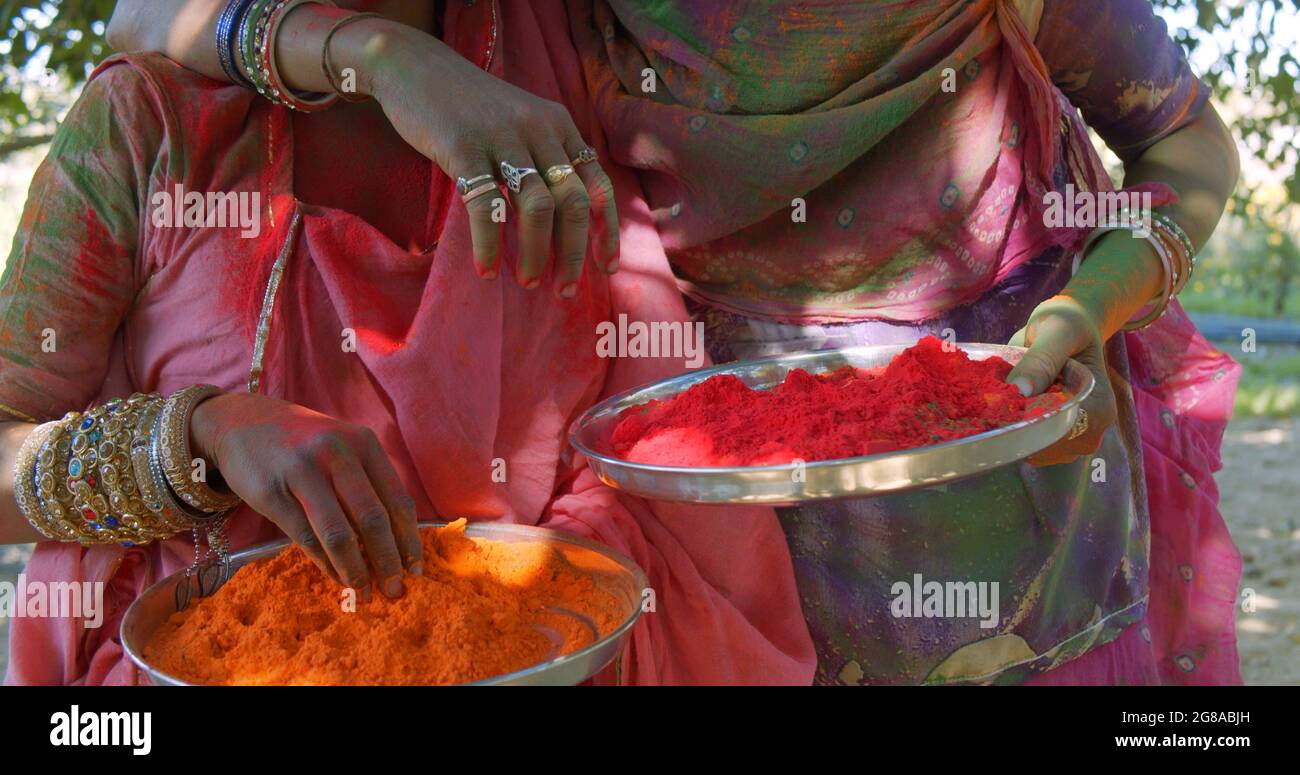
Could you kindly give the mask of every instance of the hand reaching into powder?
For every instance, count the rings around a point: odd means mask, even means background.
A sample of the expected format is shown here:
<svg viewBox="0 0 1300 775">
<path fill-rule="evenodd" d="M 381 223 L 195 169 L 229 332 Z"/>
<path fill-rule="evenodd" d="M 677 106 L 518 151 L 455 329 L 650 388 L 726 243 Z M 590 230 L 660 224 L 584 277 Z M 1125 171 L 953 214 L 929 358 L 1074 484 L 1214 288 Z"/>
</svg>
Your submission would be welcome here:
<svg viewBox="0 0 1300 775">
<path fill-rule="evenodd" d="M 257 394 L 227 393 L 202 401 L 194 411 L 190 429 L 192 449 L 218 469 L 230 488 L 298 544 L 328 576 L 356 590 L 361 600 L 367 600 L 372 579 L 378 579 L 380 590 L 389 598 L 403 595 L 402 571 L 419 573 L 422 556 L 414 504 L 374 433 L 369 428 L 345 423 L 298 405 Z"/>
<path fill-rule="evenodd" d="M 1025 396 L 1037 395 L 1047 389 L 1062 371 L 1068 359 L 1073 358 L 1090 370 L 1096 382 L 1095 388 L 1081 405 L 1087 415 L 1087 427 L 1084 433 L 1072 439 L 1065 438 L 1027 460 L 1033 465 L 1053 465 L 1071 462 L 1081 456 L 1095 453 L 1100 447 L 1104 434 L 1117 418 L 1116 402 L 1108 374 L 1100 328 L 1083 306 L 1069 297 L 1057 296 L 1043 302 L 1032 313 L 1026 327 L 1017 332 L 1007 343 L 1029 349 L 1007 378 L 1007 382 L 1016 385 Z"/>
</svg>

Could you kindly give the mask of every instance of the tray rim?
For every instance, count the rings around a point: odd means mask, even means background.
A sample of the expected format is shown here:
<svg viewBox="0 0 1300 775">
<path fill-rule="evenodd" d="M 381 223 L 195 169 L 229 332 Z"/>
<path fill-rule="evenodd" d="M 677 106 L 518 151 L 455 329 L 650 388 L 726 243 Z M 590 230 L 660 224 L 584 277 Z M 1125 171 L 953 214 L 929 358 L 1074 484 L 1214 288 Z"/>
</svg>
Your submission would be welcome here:
<svg viewBox="0 0 1300 775">
<path fill-rule="evenodd" d="M 531 540 L 546 539 L 578 546 L 595 552 L 613 561 L 631 573 L 633 586 L 642 590 L 649 587 L 649 580 L 644 570 L 633 560 L 612 547 L 566 531 L 530 525 L 485 521 L 467 523 L 466 534 L 472 537 L 490 538 L 494 535 L 508 535 Z M 572 664 L 614 644 L 619 644 L 615 658 L 621 657 L 622 641 L 640 619 L 643 609 L 638 601 L 630 614 L 615 630 L 579 650 L 512 672 L 451 686 L 482 686 L 512 683 Z M 144 644 L 136 644 L 125 636 L 126 626 L 141 599 L 175 582 L 183 571 L 177 571 L 150 585 L 133 600 L 123 615 L 119 630 L 119 640 L 124 652 L 135 666 L 152 678 L 157 676 L 178 686 L 209 686 L 189 682 L 158 669 L 144 660 L 142 651 Z M 293 543 L 287 537 L 247 547 L 231 554 L 232 563 L 242 559 L 239 567 L 255 561 L 271 557 Z M 418 529 L 444 527 L 451 523 L 440 521 L 418 521 Z M 609 665 L 608 661 L 597 668 L 595 673 Z"/>
</svg>

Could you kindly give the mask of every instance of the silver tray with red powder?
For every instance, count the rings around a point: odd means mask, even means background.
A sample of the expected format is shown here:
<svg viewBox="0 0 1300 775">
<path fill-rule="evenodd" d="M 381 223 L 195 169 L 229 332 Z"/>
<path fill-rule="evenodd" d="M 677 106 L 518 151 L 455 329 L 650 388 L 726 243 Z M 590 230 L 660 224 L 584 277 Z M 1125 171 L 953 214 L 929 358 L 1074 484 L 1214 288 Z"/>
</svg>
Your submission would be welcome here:
<svg viewBox="0 0 1300 775">
<path fill-rule="evenodd" d="M 953 482 L 1028 458 L 1064 437 L 1077 421 L 1080 405 L 1094 387 L 1092 372 L 1074 360 L 1069 361 L 1059 381 L 1069 396 L 1061 405 L 1042 414 L 970 436 L 892 452 L 801 463 L 726 467 L 679 467 L 632 462 L 614 453 L 611 438 L 623 412 L 651 401 L 666 401 L 715 375 L 732 375 L 759 391 L 777 386 L 793 368 L 819 375 L 849 366 L 860 369 L 883 368 L 909 345 L 881 345 L 814 351 L 734 363 L 688 373 L 616 395 L 587 410 L 572 426 L 569 437 L 574 448 L 586 456 L 592 469 L 607 485 L 648 499 L 700 503 L 789 505 L 804 502 L 895 493 Z M 996 355 L 1015 365 L 1024 354 L 1024 347 L 960 342 L 954 345 L 976 361 Z"/>
</svg>

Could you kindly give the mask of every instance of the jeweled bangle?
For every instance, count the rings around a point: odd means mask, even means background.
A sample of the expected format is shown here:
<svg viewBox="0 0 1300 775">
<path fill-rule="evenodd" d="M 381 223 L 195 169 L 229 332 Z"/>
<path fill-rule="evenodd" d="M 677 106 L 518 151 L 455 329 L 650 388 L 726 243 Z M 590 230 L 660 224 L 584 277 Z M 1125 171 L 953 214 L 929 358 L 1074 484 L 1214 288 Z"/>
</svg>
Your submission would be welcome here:
<svg viewBox="0 0 1300 775">
<path fill-rule="evenodd" d="M 162 396 L 157 396 L 157 402 L 143 410 L 139 416 L 131 444 L 130 455 L 134 479 L 144 505 L 166 529 L 179 532 L 189 528 L 194 523 L 189 515 L 173 497 L 159 466 L 156 477 L 151 466 L 151 456 L 157 420 L 162 408 Z"/>
<path fill-rule="evenodd" d="M 243 67 L 254 89 L 265 98 L 271 99 L 259 62 L 260 38 L 265 26 L 268 10 L 277 0 L 253 0 L 240 25 L 239 43 L 238 47 Z"/>
<path fill-rule="evenodd" d="M 41 508 L 37 493 L 36 475 L 37 459 L 42 445 L 57 422 L 51 422 L 37 426 L 30 432 L 20 448 L 13 471 L 13 487 L 16 501 L 20 511 L 29 524 L 46 539 L 59 540 L 59 533 L 49 525 L 49 519 Z"/>
<path fill-rule="evenodd" d="M 163 398 L 156 394 L 138 394 L 126 400 L 108 404 L 100 420 L 105 436 L 98 443 L 99 492 L 106 500 L 107 511 L 100 518 L 101 532 L 111 531 L 113 540 L 141 543 L 170 537 L 189 527 L 188 523 L 171 524 L 152 511 L 146 504 L 138 484 L 131 455 L 136 434 L 142 432 L 145 418 L 152 418 L 161 407 Z M 143 432 L 148 435 L 150 426 L 144 426 Z"/>
<path fill-rule="evenodd" d="M 84 419 L 81 412 L 68 412 L 51 431 L 42 445 L 37 461 L 37 489 L 40 506 L 49 520 L 49 525 L 62 541 L 78 541 L 85 545 L 95 543 L 95 537 L 88 524 L 94 519 L 87 519 L 74 504 L 73 494 L 67 486 L 69 465 L 73 455 L 71 447 L 74 434 Z"/>
<path fill-rule="evenodd" d="M 204 400 L 223 392 L 213 385 L 195 385 L 179 390 L 167 399 L 158 420 L 156 443 L 159 450 L 161 466 L 172 491 L 188 505 L 206 514 L 219 514 L 237 506 L 241 500 L 236 494 L 219 492 L 202 481 L 196 481 L 191 474 L 193 461 L 189 441 L 189 424 L 195 407 Z"/>
<path fill-rule="evenodd" d="M 156 396 L 138 394 L 125 399 L 115 399 L 84 413 L 66 426 L 71 438 L 66 465 L 66 491 L 71 496 L 72 512 L 66 517 L 70 527 L 79 532 L 82 544 L 121 542 L 135 544 L 169 537 L 175 533 L 152 520 L 137 493 L 127 454 L 140 411 L 162 400 Z"/>
<path fill-rule="evenodd" d="M 340 30 L 352 23 L 369 18 L 383 18 L 381 14 L 366 12 L 343 17 L 336 21 L 326 33 L 322 49 L 321 69 L 324 76 L 336 95 L 347 102 L 363 102 L 371 98 L 344 90 L 337 72 L 333 66 L 330 54 L 330 45 L 333 38 Z"/>
<path fill-rule="evenodd" d="M 161 440 L 161 408 L 150 433 L 148 466 L 150 478 L 154 490 L 162 500 L 165 509 L 182 516 L 185 522 L 192 526 L 208 520 L 212 516 L 190 506 L 176 495 L 168 482 L 162 461 Z"/>
<path fill-rule="evenodd" d="M 216 31 L 216 46 L 220 65 L 223 71 L 233 83 L 252 89 L 252 84 L 236 65 L 236 54 L 234 47 L 236 41 L 238 25 L 253 0 L 229 0 L 218 21 Z"/>
<path fill-rule="evenodd" d="M 335 7 L 332 0 L 280 0 L 268 11 L 265 29 L 260 40 L 260 55 L 259 64 L 262 69 L 261 73 L 272 101 L 301 112 L 318 112 L 335 104 L 339 98 L 337 94 L 317 92 L 297 92 L 289 88 L 283 81 L 278 70 L 276 51 L 278 34 L 282 23 L 291 11 L 303 5 L 314 3 Z"/>
</svg>

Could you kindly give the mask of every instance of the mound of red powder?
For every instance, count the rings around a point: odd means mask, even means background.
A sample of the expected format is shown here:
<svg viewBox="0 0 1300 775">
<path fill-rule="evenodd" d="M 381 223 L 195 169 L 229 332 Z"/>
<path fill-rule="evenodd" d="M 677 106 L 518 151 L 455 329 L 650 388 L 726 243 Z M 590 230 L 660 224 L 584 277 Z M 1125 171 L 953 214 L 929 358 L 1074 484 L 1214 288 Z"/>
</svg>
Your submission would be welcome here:
<svg viewBox="0 0 1300 775">
<path fill-rule="evenodd" d="M 704 467 L 789 464 L 795 458 L 810 462 L 908 449 L 977 434 L 1050 411 L 1068 398 L 1059 383 L 1040 396 L 1028 399 L 1004 380 L 1013 366 L 998 356 L 977 360 L 931 336 L 896 356 L 886 367 L 868 370 L 849 367 L 816 375 L 797 369 L 788 372 L 783 382 L 769 390 L 754 390 L 732 375 L 713 376 L 667 401 L 654 401 L 624 410 L 612 434 L 613 451 L 625 459 L 639 463 L 687 467 Z"/>
</svg>

